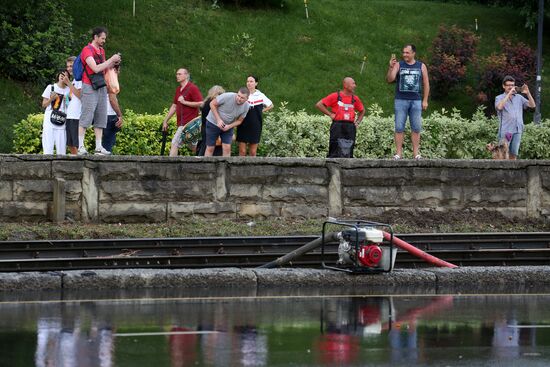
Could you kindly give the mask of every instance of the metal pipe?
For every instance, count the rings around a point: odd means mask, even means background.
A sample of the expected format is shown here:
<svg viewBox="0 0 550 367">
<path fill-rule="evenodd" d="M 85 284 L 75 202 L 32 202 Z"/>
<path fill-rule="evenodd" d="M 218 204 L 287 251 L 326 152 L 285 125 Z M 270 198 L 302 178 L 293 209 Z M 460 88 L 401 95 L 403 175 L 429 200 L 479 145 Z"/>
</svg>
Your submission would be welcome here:
<svg viewBox="0 0 550 367">
<path fill-rule="evenodd" d="M 267 269 L 281 266 L 286 264 L 306 253 L 318 247 L 322 244 L 322 236 L 316 239 L 287 254 L 261 266 L 257 267 L 258 269 L 263 268 Z M 325 237 L 326 242 L 334 241 L 338 241 L 338 232 L 329 232 Z"/>
</svg>

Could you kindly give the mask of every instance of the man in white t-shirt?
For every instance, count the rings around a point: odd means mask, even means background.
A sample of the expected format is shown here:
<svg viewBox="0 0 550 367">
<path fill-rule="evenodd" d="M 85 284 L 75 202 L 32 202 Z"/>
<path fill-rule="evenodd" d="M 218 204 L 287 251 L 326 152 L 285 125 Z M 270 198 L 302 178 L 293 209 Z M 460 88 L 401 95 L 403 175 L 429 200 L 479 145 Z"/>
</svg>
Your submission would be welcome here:
<svg viewBox="0 0 550 367">
<path fill-rule="evenodd" d="M 70 102 L 67 111 L 67 120 L 65 125 L 66 129 L 66 141 L 71 155 L 77 155 L 79 142 L 78 141 L 78 130 L 81 111 L 81 103 L 80 96 L 81 98 L 82 81 L 73 80 L 69 85 L 70 93 Z M 73 64 L 76 57 L 72 56 L 67 59 L 66 66 L 69 73 L 72 77 Z"/>
</svg>

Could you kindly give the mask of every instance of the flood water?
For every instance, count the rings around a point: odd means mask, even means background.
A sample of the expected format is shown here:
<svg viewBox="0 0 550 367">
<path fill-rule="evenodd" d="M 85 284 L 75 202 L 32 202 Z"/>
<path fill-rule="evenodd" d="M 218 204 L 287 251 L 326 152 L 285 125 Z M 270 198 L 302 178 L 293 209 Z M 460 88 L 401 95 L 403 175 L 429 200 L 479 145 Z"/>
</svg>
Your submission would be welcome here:
<svg viewBox="0 0 550 367">
<path fill-rule="evenodd" d="M 194 298 L 186 296 L 155 295 L 104 297 L 92 301 L 94 294 L 88 294 L 88 300 L 76 298 L 72 300 L 51 298 L 17 300 L 3 299 L 0 303 L 0 366 L 274 366 L 360 365 L 403 366 L 419 365 L 450 366 L 550 366 L 550 294 L 496 295 L 329 295 L 223 296 Z"/>
</svg>

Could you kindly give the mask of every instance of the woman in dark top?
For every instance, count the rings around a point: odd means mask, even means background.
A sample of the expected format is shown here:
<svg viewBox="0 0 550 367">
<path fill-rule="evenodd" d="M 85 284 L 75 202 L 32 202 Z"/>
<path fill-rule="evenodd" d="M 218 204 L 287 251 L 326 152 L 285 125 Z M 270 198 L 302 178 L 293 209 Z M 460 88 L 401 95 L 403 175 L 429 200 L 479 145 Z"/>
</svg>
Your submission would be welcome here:
<svg viewBox="0 0 550 367">
<path fill-rule="evenodd" d="M 241 125 L 237 127 L 237 140 L 239 143 L 239 156 L 246 156 L 247 143 L 249 147 L 249 156 L 256 156 L 257 148 L 260 141 L 263 119 L 263 113 L 273 108 L 273 104 L 271 100 L 256 88 L 258 84 L 258 78 L 252 74 L 247 77 L 247 87 L 250 93 L 248 100 L 250 107 L 249 111 Z"/>
<path fill-rule="evenodd" d="M 201 109 L 201 139 L 198 143 L 196 152 L 197 156 L 203 156 L 206 149 L 206 125 L 207 121 L 206 118 L 210 111 L 210 102 L 219 95 L 226 92 L 221 86 L 215 85 L 210 89 Z M 219 145 L 216 144 L 214 156 L 222 156 L 222 149 L 221 144 Z"/>
</svg>

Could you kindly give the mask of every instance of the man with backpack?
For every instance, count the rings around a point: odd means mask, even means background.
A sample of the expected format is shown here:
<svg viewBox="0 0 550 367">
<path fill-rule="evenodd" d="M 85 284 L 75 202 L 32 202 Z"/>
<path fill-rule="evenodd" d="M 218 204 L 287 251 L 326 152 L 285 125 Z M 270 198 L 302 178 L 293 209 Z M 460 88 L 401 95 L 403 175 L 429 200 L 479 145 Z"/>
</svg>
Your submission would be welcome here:
<svg viewBox="0 0 550 367">
<path fill-rule="evenodd" d="M 332 93 L 317 102 L 316 107 L 323 113 L 331 118 L 332 122 L 330 129 L 329 147 L 328 158 L 353 158 L 353 152 L 356 136 L 356 129 L 361 122 L 365 113 L 364 107 L 358 96 L 354 95 L 356 84 L 354 80 L 350 77 L 343 78 L 343 90 Z"/>
<path fill-rule="evenodd" d="M 108 69 L 120 63 L 121 59 L 119 54 L 115 54 L 106 61 L 104 47 L 107 36 L 107 29 L 103 27 L 95 27 L 92 32 L 92 42 L 84 47 L 80 55 L 80 60 L 83 66 L 81 100 L 82 106 L 79 124 L 79 131 L 78 138 L 79 142 L 78 155 L 86 155 L 88 153 L 84 146 L 84 140 L 86 129 L 91 126 L 93 121 L 96 145 L 95 150 L 95 154 L 100 155 L 110 155 L 111 153 L 102 146 L 102 140 L 103 130 L 107 125 L 107 90 L 104 76 L 104 72 Z"/>
</svg>

